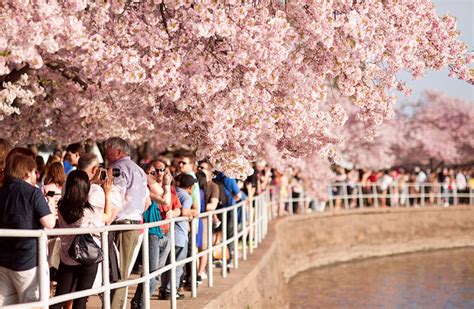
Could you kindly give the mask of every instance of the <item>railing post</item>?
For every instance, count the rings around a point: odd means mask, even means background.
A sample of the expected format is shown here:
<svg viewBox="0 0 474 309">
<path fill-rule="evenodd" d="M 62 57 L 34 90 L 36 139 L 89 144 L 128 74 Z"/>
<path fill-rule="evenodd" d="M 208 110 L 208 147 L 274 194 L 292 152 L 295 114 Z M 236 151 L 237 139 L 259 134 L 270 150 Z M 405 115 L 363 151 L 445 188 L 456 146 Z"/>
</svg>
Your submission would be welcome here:
<svg viewBox="0 0 474 309">
<path fill-rule="evenodd" d="M 289 194 L 288 198 L 288 202 L 289 206 L 288 213 L 291 215 L 293 215 L 293 187 L 291 186 L 287 187 L 289 188 L 288 193 Z"/>
<path fill-rule="evenodd" d="M 358 187 L 359 203 L 359 208 L 362 209 L 364 208 L 364 197 L 363 188 L 361 184 L 359 182 Z"/>
<path fill-rule="evenodd" d="M 171 285 L 171 307 L 172 309 L 176 309 L 177 307 L 177 302 L 176 298 L 177 294 L 176 285 L 177 278 L 176 277 L 176 258 L 175 237 L 175 220 L 170 221 L 170 229 L 169 234 L 170 232 L 171 246 L 170 254 L 171 272 L 171 281 L 170 279 Z"/>
<path fill-rule="evenodd" d="M 270 213 L 268 211 L 264 212 L 266 213 L 264 229 L 264 236 L 265 238 L 268 232 L 268 225 L 271 219 L 268 214 Z M 265 206 L 264 206 L 266 210 L 271 209 L 272 209 L 272 207 L 270 203 L 270 192 L 267 192 L 265 196 Z"/>
<path fill-rule="evenodd" d="M 333 194 L 333 188 L 332 184 L 330 185 L 329 186 L 329 197 L 328 195 L 329 201 L 329 206 L 331 213 L 334 209 L 334 205 Z"/>
<path fill-rule="evenodd" d="M 436 199 L 438 202 L 437 201 L 438 205 L 439 206 L 443 206 L 443 196 L 441 192 L 443 190 L 443 186 L 442 184 L 438 184 L 438 189 L 436 193 L 437 197 L 436 195 Z"/>
<path fill-rule="evenodd" d="M 104 260 L 102 262 L 102 282 L 106 289 L 103 294 L 103 309 L 110 309 L 111 297 L 110 285 L 109 270 L 109 249 L 108 230 L 101 233 L 101 242 Z"/>
<path fill-rule="evenodd" d="M 303 202 L 304 198 L 304 194 L 305 193 L 301 192 L 299 198 L 297 199 L 298 201 L 298 206 L 299 214 L 303 214 L 303 210 L 304 206 L 302 202 Z"/>
<path fill-rule="evenodd" d="M 426 184 L 422 183 L 420 185 L 420 196 L 421 194 L 420 201 L 420 206 L 423 207 L 425 206 L 425 185 Z"/>
<path fill-rule="evenodd" d="M 470 188 L 469 191 L 469 205 L 473 205 L 474 203 L 474 196 L 473 194 L 474 188 Z"/>
<path fill-rule="evenodd" d="M 226 208 L 223 214 L 222 233 L 223 240 L 222 241 L 223 245 L 222 246 L 222 277 L 225 278 L 227 277 L 227 258 L 226 254 L 227 244 L 227 216 L 228 212 Z"/>
<path fill-rule="evenodd" d="M 247 201 L 242 204 L 242 223 L 243 233 L 242 237 L 243 255 L 243 259 L 244 261 L 247 260 L 247 241 L 248 237 L 247 232 L 248 234 L 247 225 L 248 216 L 247 211 L 247 203 L 251 202 L 252 201 Z"/>
<path fill-rule="evenodd" d="M 253 226 L 255 208 L 254 206 L 256 202 L 256 200 L 254 196 L 250 202 L 249 213 L 249 248 L 250 254 L 253 254 L 253 250 L 254 228 L 254 224 Z"/>
<path fill-rule="evenodd" d="M 149 277 L 149 253 L 150 255 L 149 248 L 149 227 L 145 226 L 143 237 L 142 250 L 142 257 L 143 273 L 143 277 Z M 143 290 L 144 306 L 146 309 L 150 308 L 150 282 L 151 278 L 146 280 L 145 280 L 143 284 Z"/>
<path fill-rule="evenodd" d="M 387 201 L 389 201 L 389 205 L 386 205 L 392 208 L 394 204 L 394 199 L 393 201 L 394 194 L 393 185 L 391 184 L 387 186 L 387 195 L 383 198 L 385 198 L 385 204 L 387 204 Z"/>
<path fill-rule="evenodd" d="M 406 198 L 406 202 L 405 206 L 408 207 L 410 207 L 410 195 L 412 194 L 409 192 L 413 190 L 410 190 L 412 186 L 410 185 L 412 184 L 408 183 L 406 185 L 408 190 L 407 193 Z"/>
<path fill-rule="evenodd" d="M 344 197 L 344 206 L 347 211 L 349 208 L 348 194 L 347 187 L 347 183 L 344 182 L 343 185 L 343 190 L 342 190 Z"/>
<path fill-rule="evenodd" d="M 197 297 L 197 267 L 196 246 L 196 227 L 199 223 L 198 220 L 200 219 L 193 218 L 191 222 L 191 251 L 192 249 L 191 256 L 192 257 L 191 264 L 191 297 L 193 298 Z"/>
<path fill-rule="evenodd" d="M 47 259 L 48 252 L 47 247 L 47 235 L 43 230 L 39 238 L 38 249 L 39 269 L 37 271 L 39 275 L 40 300 L 42 304 L 42 307 L 46 309 L 49 308 L 50 285 L 49 276 L 49 269 Z"/>
<path fill-rule="evenodd" d="M 208 256 L 208 286 L 211 287 L 213 286 L 213 237 L 212 232 L 213 228 L 212 223 L 212 214 L 209 213 L 207 218 L 208 220 L 208 226 L 207 224 L 208 232 L 208 251 L 209 249 Z"/>
<path fill-rule="evenodd" d="M 255 233 L 254 238 L 255 238 L 254 242 L 255 244 L 255 248 L 258 248 L 259 244 L 259 227 L 260 209 L 260 196 L 257 196 L 256 200 L 255 201 L 255 217 L 254 221 L 255 227 Z"/>
<path fill-rule="evenodd" d="M 238 207 L 233 208 L 233 231 L 234 253 L 233 257 L 234 269 L 238 269 L 238 260 L 239 256 L 238 243 L 239 236 L 238 235 Z M 245 203 L 241 202 L 242 206 Z"/>
<path fill-rule="evenodd" d="M 258 228 L 258 239 L 257 243 L 260 244 L 262 240 L 263 227 L 262 222 L 263 224 L 263 198 L 262 200 L 263 195 L 260 195 L 259 198 L 259 209 Z"/>
<path fill-rule="evenodd" d="M 378 208 L 379 207 L 378 194 L 377 189 L 377 185 L 378 184 L 374 183 L 372 185 L 372 194 L 374 201 L 375 208 Z"/>
</svg>

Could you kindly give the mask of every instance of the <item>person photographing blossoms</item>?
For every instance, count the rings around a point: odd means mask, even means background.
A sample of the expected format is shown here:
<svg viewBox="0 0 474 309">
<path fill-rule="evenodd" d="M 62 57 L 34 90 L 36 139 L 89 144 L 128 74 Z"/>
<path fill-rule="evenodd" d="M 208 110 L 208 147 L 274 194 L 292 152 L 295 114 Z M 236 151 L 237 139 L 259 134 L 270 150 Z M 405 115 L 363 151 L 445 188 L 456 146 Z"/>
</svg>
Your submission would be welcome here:
<svg viewBox="0 0 474 309">
<path fill-rule="evenodd" d="M 111 137 L 105 143 L 105 153 L 111 169 L 120 170 L 118 177 L 114 177 L 114 184 L 119 190 L 122 197 L 121 202 L 116 208 L 114 204 L 114 214 L 115 218 L 112 224 L 126 225 L 127 224 L 138 224 L 142 223 L 142 215 L 147 206 L 151 204 L 149 191 L 147 185 L 147 177 L 144 171 L 134 162 L 130 159 L 130 146 L 124 139 L 117 137 Z M 111 239 L 114 239 L 119 251 L 120 271 L 120 279 L 125 280 L 129 278 L 139 250 L 143 237 L 139 230 L 122 230 L 111 234 Z M 114 290 L 112 294 L 112 302 L 111 307 L 115 309 L 121 309 L 125 304 L 127 293 L 127 287 Z"/>
</svg>

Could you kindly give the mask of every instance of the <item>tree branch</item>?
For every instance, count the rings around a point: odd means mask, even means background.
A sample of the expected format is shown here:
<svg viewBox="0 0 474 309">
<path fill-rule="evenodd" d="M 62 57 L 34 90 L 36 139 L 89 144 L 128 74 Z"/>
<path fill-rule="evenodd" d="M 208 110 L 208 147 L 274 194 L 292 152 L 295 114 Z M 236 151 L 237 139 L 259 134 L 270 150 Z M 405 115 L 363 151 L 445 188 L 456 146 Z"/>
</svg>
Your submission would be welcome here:
<svg viewBox="0 0 474 309">
<path fill-rule="evenodd" d="M 14 82 L 18 81 L 23 74 L 27 74 L 30 72 L 30 68 L 28 64 L 25 65 L 25 66 L 18 70 L 16 69 L 12 70 L 9 74 L 1 76 L 0 77 L 0 90 L 3 89 L 4 89 L 3 84 L 3 83 L 8 82 L 14 83 Z"/>
</svg>

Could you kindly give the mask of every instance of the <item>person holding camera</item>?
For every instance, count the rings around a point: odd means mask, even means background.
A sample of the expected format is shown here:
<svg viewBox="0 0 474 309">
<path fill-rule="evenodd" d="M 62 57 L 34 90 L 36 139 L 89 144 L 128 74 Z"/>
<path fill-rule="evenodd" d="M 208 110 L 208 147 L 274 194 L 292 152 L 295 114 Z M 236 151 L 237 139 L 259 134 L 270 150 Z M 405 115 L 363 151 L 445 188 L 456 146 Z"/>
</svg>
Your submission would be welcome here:
<svg viewBox="0 0 474 309">
<path fill-rule="evenodd" d="M 59 162 L 54 162 L 56 163 L 51 164 L 46 171 L 44 181 L 44 185 L 42 188 L 45 196 L 51 197 L 53 199 L 55 208 L 57 211 L 57 206 L 62 194 L 62 188 L 66 180 L 66 176 L 63 165 Z"/>
<path fill-rule="evenodd" d="M 63 198 L 58 202 L 58 216 L 59 228 L 84 228 L 104 226 L 112 218 L 112 208 L 110 200 L 110 192 L 112 188 L 112 182 L 113 178 L 110 171 L 109 176 L 102 186 L 105 197 L 105 205 L 102 207 L 93 206 L 89 201 L 89 197 L 91 186 L 88 174 L 82 170 L 75 170 L 70 173 L 67 179 Z M 88 265 L 80 264 L 69 255 L 69 250 L 75 238 L 75 235 L 64 235 L 59 237 L 61 238 L 61 244 L 60 263 L 57 276 L 57 287 L 55 296 L 71 293 L 75 285 L 75 291 L 87 290 L 92 287 L 96 277 L 99 263 Z M 73 300 L 73 308 L 86 308 L 87 297 Z M 63 307 L 64 303 L 60 303 L 50 308 L 59 308 Z M 93 235 L 96 243 L 100 246 L 100 241 L 96 235 Z"/>
<path fill-rule="evenodd" d="M 113 224 L 140 224 L 142 221 L 142 215 L 147 206 L 151 204 L 150 200 L 149 191 L 147 187 L 147 177 L 144 171 L 134 162 L 130 159 L 130 147 L 126 141 L 118 137 L 111 137 L 105 143 L 105 154 L 111 168 L 120 170 L 118 177 L 114 177 L 113 183 L 120 191 L 122 198 L 122 204 L 115 210 L 116 214 Z M 120 270 L 120 279 L 125 280 L 129 278 L 134 264 L 138 254 L 143 236 L 138 230 L 125 230 L 116 232 L 111 235 L 115 240 L 119 252 Z M 127 294 L 127 288 L 125 287 L 113 291 L 111 307 L 115 309 L 122 309 L 125 305 Z"/>
</svg>

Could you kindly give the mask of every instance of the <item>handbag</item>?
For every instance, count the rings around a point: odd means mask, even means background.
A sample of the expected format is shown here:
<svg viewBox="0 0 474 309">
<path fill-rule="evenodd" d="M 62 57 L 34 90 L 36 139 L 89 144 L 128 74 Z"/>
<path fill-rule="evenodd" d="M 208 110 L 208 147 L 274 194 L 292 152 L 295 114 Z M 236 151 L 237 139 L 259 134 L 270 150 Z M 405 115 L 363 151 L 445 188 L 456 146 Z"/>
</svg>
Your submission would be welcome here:
<svg viewBox="0 0 474 309">
<path fill-rule="evenodd" d="M 68 251 L 69 256 L 75 261 L 83 265 L 90 265 L 98 263 L 103 260 L 103 253 L 101 248 L 97 244 L 94 240 L 91 234 L 80 234 L 76 235 Z"/>
<path fill-rule="evenodd" d="M 224 257 L 227 261 L 230 257 L 230 253 L 229 250 L 227 246 L 222 246 L 224 247 L 215 248 L 212 249 L 213 253 L 213 259 L 220 260 L 222 260 Z M 217 233 L 214 240 L 213 245 L 214 246 L 218 245 L 221 241 L 221 233 Z"/>
</svg>

